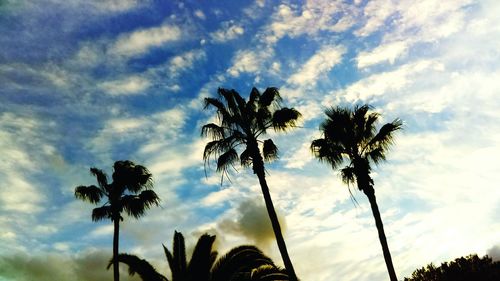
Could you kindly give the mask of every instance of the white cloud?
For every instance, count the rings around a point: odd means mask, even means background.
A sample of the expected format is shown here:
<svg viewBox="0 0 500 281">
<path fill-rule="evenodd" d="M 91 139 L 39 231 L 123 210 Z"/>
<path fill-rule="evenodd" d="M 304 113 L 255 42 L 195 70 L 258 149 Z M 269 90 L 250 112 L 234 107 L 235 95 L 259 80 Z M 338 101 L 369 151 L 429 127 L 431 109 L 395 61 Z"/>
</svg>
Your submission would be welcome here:
<svg viewBox="0 0 500 281">
<path fill-rule="evenodd" d="M 237 190 L 236 190 L 232 188 L 225 188 L 218 191 L 212 192 L 201 201 L 203 205 L 208 206 L 212 206 L 219 205 L 231 198 L 233 198 L 238 194 Z M 220 177 L 214 177 L 215 181 L 216 182 L 212 182 L 212 184 L 216 184 L 220 183 Z"/>
<path fill-rule="evenodd" d="M 116 141 L 115 137 L 120 136 L 121 142 L 125 143 L 128 141 L 141 141 L 144 146 L 138 150 L 144 153 L 157 153 L 163 146 L 175 143 L 181 130 L 185 123 L 185 111 L 180 108 L 175 108 L 156 113 L 146 117 L 113 118 L 107 121 L 102 129 L 97 136 L 91 142 L 93 150 L 105 152 L 114 146 L 119 146 L 119 142 Z"/>
<path fill-rule="evenodd" d="M 368 67 L 372 65 L 387 61 L 392 64 L 394 63 L 396 59 L 400 57 L 406 53 L 408 49 L 408 43 L 404 41 L 397 41 L 378 46 L 374 49 L 370 51 L 364 51 L 359 53 L 356 59 L 358 68 L 363 68 Z"/>
<path fill-rule="evenodd" d="M 165 24 L 161 26 L 137 30 L 126 34 L 120 35 L 117 41 L 111 46 L 109 51 L 113 54 L 121 55 L 129 57 L 142 54 L 155 47 L 160 47 L 168 43 L 177 41 L 181 39 L 182 32 L 180 28 L 173 25 Z"/>
<path fill-rule="evenodd" d="M 345 48 L 341 46 L 324 46 L 317 52 L 301 67 L 299 71 L 292 75 L 290 77 L 287 82 L 293 85 L 300 86 L 305 86 L 307 85 L 314 86 L 317 80 L 321 79 L 322 75 L 328 73 L 333 67 L 341 62 L 342 56 L 345 52 Z"/>
<path fill-rule="evenodd" d="M 390 26 L 392 28 L 387 28 L 385 36 L 387 38 L 399 39 L 403 37 L 426 41 L 430 41 L 449 36 L 459 31 L 463 26 L 465 19 L 465 12 L 463 8 L 474 3 L 474 0 L 461 0 L 442 2 L 431 0 L 416 1 L 406 0 L 402 1 L 386 0 L 375 0 L 369 2 L 364 8 L 363 15 L 367 18 L 364 26 L 354 32 L 357 35 L 362 37 L 370 35 L 386 26 Z"/>
<path fill-rule="evenodd" d="M 275 12 L 272 17 L 273 21 L 265 28 L 264 36 L 262 37 L 263 41 L 269 44 L 274 44 L 285 36 L 289 36 L 293 38 L 299 36 L 306 34 L 311 36 L 317 34 L 321 31 L 340 32 L 344 31 L 350 28 L 354 23 L 349 6 L 339 1 L 307 1 L 301 10 L 292 5 L 282 4 L 277 7 Z"/>
<path fill-rule="evenodd" d="M 245 73 L 257 74 L 260 72 L 263 65 L 266 61 L 273 53 L 268 51 L 262 51 L 244 50 L 237 52 L 233 59 L 233 64 L 227 71 L 230 75 L 237 78 L 240 74 Z"/>
<path fill-rule="evenodd" d="M 49 131 L 51 124 L 41 124 L 33 118 L 8 112 L 4 112 L 0 117 L 0 150 L 3 151 L 3 159 L 0 164 L 0 177 L 3 183 L 0 187 L 0 191 L 3 195 L 0 198 L 0 210 L 4 210 L 12 212 L 18 212 L 22 214 L 35 214 L 40 212 L 45 209 L 44 203 L 47 199 L 43 191 L 45 189 L 36 186 L 31 177 L 35 174 L 41 172 L 44 166 L 39 165 L 39 161 L 48 161 L 51 152 L 55 153 L 53 148 L 47 142 L 46 136 L 40 131 L 45 130 Z M 31 151 L 39 151 L 36 155 L 32 155 Z"/>
<path fill-rule="evenodd" d="M 141 94 L 151 86 L 151 82 L 147 79 L 139 76 L 131 76 L 129 77 L 112 81 L 107 81 L 100 84 L 99 87 L 109 94 L 113 96 L 124 95 L 130 95 Z"/>
<path fill-rule="evenodd" d="M 95 7 L 98 10 L 104 12 L 122 12 L 130 10 L 138 6 L 143 1 L 133 0 L 104 0 L 102 1 L 96 1 L 91 2 Z"/>
<path fill-rule="evenodd" d="M 428 71 L 442 72 L 444 68 L 443 64 L 427 60 L 423 60 L 407 64 L 402 66 L 398 69 L 391 71 L 374 74 L 350 85 L 345 89 L 338 92 L 334 92 L 331 96 L 327 96 L 323 101 L 323 105 L 330 106 L 336 103 L 336 101 L 345 100 L 351 103 L 354 103 L 359 101 L 368 102 L 372 101 L 375 97 L 390 93 L 395 94 L 404 88 L 414 84 L 416 75 L 424 75 Z"/>
<path fill-rule="evenodd" d="M 105 225 L 97 227 L 93 230 L 90 233 L 91 236 L 102 236 L 111 237 L 113 233 L 114 229 L 114 226 L 111 224 L 107 225 Z"/>
<path fill-rule="evenodd" d="M 364 26 L 356 31 L 354 32 L 358 36 L 367 36 L 383 26 L 388 17 L 397 11 L 397 6 L 394 0 L 377 0 L 373 1 L 369 1 L 364 8 L 363 14 L 366 18 L 366 22 Z"/>
<path fill-rule="evenodd" d="M 232 40 L 233 40 L 244 34 L 245 31 L 242 25 L 236 24 L 232 22 L 227 22 L 222 24 L 222 28 L 214 32 L 210 33 L 210 37 L 211 37 L 213 42 L 220 43 L 226 42 Z"/>
<path fill-rule="evenodd" d="M 168 75 L 177 76 L 181 72 L 191 69 L 193 67 L 194 63 L 205 58 L 206 54 L 203 50 L 192 50 L 179 55 L 175 56 L 171 58 L 168 64 L 169 71 Z"/>
</svg>

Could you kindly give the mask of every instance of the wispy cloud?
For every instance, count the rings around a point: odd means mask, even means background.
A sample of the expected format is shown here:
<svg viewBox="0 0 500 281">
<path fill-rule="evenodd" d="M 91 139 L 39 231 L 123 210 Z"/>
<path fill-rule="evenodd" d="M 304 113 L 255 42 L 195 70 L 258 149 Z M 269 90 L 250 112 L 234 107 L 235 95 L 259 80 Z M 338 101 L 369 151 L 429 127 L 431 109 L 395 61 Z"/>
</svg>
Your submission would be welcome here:
<svg viewBox="0 0 500 281">
<path fill-rule="evenodd" d="M 268 58 L 272 56 L 272 52 L 269 50 L 243 50 L 237 52 L 234 57 L 232 66 L 228 68 L 227 72 L 233 77 L 237 77 L 243 73 L 249 73 L 254 75 L 258 75 L 262 70 L 263 72 L 262 65 L 266 62 Z"/>
<path fill-rule="evenodd" d="M 42 172 L 42 167 L 38 166 L 38 161 L 50 159 L 50 155 L 54 150 L 44 137 L 41 130 L 50 129 L 45 127 L 30 116 L 24 116 L 6 112 L 0 115 L 0 148 L 3 152 L 3 160 L 0 166 L 0 176 L 4 184 L 0 185 L 0 189 L 3 195 L 0 198 L 1 203 L 0 210 L 32 215 L 45 210 L 44 203 L 47 199 L 43 192 L 36 192 L 41 188 L 37 188 L 31 177 L 35 174 Z M 36 150 L 40 152 L 33 156 L 28 152 Z M 12 189 L 9 187 L 17 187 Z"/>
<path fill-rule="evenodd" d="M 287 81 L 289 83 L 296 86 L 314 86 L 316 82 L 336 65 L 340 63 L 343 55 L 346 51 L 343 46 L 323 46 L 320 50 L 315 53 L 300 69 L 299 71 L 292 75 L 290 77 Z"/>
<path fill-rule="evenodd" d="M 210 37 L 211 37 L 213 42 L 220 43 L 222 43 L 228 41 L 233 40 L 242 35 L 245 32 L 244 27 L 233 22 L 226 22 L 221 24 L 222 25 L 221 29 L 218 30 L 212 33 L 210 33 Z"/>
<path fill-rule="evenodd" d="M 306 34 L 312 36 L 316 35 L 321 31 L 340 32 L 348 30 L 355 23 L 352 17 L 351 9 L 341 1 L 325 1 L 307 1 L 304 6 L 299 8 L 293 5 L 284 4 L 280 4 L 272 17 L 273 21 L 266 27 L 262 40 L 269 44 L 274 44 L 285 36 L 296 37 Z"/>
<path fill-rule="evenodd" d="M 102 89 L 107 93 L 114 96 L 121 95 L 125 95 L 144 94 L 144 91 L 148 89 L 152 82 L 142 77 L 136 76 L 132 76 L 118 80 L 104 82 L 100 84 L 100 88 Z"/>
<path fill-rule="evenodd" d="M 121 35 L 117 40 L 110 48 L 109 52 L 113 54 L 122 55 L 128 57 L 139 55 L 144 53 L 152 48 L 161 47 L 162 45 L 177 41 L 181 39 L 182 33 L 181 29 L 177 26 L 169 24 L 164 24 L 164 25 L 156 27 L 141 29 L 125 34 Z"/>
<path fill-rule="evenodd" d="M 403 41 L 396 41 L 398 42 L 393 42 L 383 45 L 379 45 L 374 49 L 370 51 L 364 51 L 359 53 L 356 59 L 358 68 L 363 68 L 386 61 L 392 64 L 396 61 L 395 60 L 406 53 L 408 49 L 408 43 Z"/>
</svg>

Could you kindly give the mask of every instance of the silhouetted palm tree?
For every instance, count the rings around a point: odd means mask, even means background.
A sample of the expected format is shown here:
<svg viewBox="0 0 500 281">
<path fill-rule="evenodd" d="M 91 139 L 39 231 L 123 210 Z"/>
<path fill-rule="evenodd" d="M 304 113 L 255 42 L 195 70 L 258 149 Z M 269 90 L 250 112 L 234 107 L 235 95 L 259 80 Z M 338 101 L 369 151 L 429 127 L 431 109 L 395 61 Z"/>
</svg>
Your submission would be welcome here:
<svg viewBox="0 0 500 281">
<path fill-rule="evenodd" d="M 200 237 L 196 245 L 191 258 L 188 263 L 185 250 L 184 238 L 181 233 L 175 231 L 172 253 L 163 245 L 170 269 L 172 281 L 275 281 L 279 280 L 288 281 L 288 277 L 284 271 L 275 266 L 271 259 L 264 255 L 260 250 L 253 246 L 245 245 L 234 248 L 216 261 L 217 252 L 211 250 L 216 237 L 205 234 Z M 143 281 L 164 281 L 169 279 L 157 272 L 155 268 L 145 260 L 141 259 L 136 256 L 127 254 L 119 254 L 118 261 L 128 265 L 130 275 L 138 274 Z"/>
<path fill-rule="evenodd" d="M 227 174 L 227 170 L 239 161 L 242 166 L 247 167 L 252 166 L 254 174 L 258 177 L 272 226 L 283 261 L 291 280 L 297 280 L 295 272 L 287 250 L 265 177 L 264 161 L 272 161 L 278 157 L 278 149 L 271 139 L 261 141 L 260 137 L 266 134 L 268 128 L 277 131 L 286 131 L 291 128 L 295 127 L 296 122 L 301 115 L 297 110 L 281 106 L 281 98 L 277 88 L 269 87 L 262 94 L 254 87 L 247 102 L 239 93 L 233 90 L 218 88 L 219 98 L 205 98 L 205 109 L 212 107 L 216 109 L 218 124 L 212 123 L 202 126 L 202 136 L 206 136 L 212 139 L 205 147 L 203 158 L 207 164 L 212 155 L 217 159 L 217 171 L 222 173 L 222 177 Z M 236 150 L 241 147 L 241 154 Z"/>
<path fill-rule="evenodd" d="M 391 281 L 397 281 L 380 214 L 376 200 L 373 180 L 370 175 L 371 171 L 371 163 L 377 164 L 385 159 L 386 152 L 393 141 L 393 133 L 403 126 L 401 120 L 397 119 L 382 126 L 378 132 L 375 127 L 379 114 L 370 111 L 369 105 L 357 106 L 353 109 L 341 107 L 333 107 L 325 111 L 327 118 L 320 126 L 323 137 L 312 142 L 311 149 L 315 156 L 321 161 L 327 162 L 334 169 L 339 169 L 344 163 L 348 165 L 340 169 L 342 180 L 347 185 L 357 183 L 358 188 L 368 197 L 376 225 L 385 260 Z"/>
<path fill-rule="evenodd" d="M 151 173 L 143 166 L 137 165 L 130 161 L 118 161 L 114 163 L 114 171 L 112 175 L 112 183 L 108 183 L 108 179 L 106 174 L 102 170 L 95 168 L 90 169 L 91 174 L 95 176 L 97 180 L 98 186 L 93 185 L 87 186 L 79 186 L 75 188 L 75 197 L 82 200 L 95 204 L 99 204 L 104 197 L 108 200 L 101 206 L 93 209 L 92 214 L 92 221 L 98 221 L 108 219 L 112 220 L 114 224 L 113 247 L 113 258 L 118 255 L 119 241 L 119 222 L 123 219 L 121 215 L 123 210 L 131 217 L 138 218 L 144 215 L 146 210 L 154 205 L 158 205 L 160 200 L 156 193 L 150 189 L 153 187 L 152 177 Z M 113 263 L 114 277 L 115 281 L 119 280 L 118 260 Z"/>
</svg>

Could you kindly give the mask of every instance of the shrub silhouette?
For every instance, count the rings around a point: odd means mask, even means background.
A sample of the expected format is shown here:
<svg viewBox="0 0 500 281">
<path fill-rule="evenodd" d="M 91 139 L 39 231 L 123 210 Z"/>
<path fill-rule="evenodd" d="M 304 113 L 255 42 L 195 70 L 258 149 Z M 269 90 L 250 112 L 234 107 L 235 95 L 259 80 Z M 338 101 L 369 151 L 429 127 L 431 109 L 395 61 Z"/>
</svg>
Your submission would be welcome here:
<svg viewBox="0 0 500 281">
<path fill-rule="evenodd" d="M 496 281 L 500 280 L 500 261 L 493 262 L 491 258 L 487 256 L 480 258 L 475 254 L 464 257 L 460 257 L 450 262 L 445 262 L 436 268 L 432 263 L 413 272 L 411 278 L 405 278 L 404 281 Z"/>
</svg>

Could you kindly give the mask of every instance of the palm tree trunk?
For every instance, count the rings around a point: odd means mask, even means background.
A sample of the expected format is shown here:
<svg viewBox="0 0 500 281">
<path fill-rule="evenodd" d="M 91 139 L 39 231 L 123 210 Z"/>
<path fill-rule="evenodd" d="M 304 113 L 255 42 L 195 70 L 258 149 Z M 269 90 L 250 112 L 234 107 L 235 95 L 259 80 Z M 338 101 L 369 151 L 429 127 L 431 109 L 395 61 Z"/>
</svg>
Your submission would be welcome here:
<svg viewBox="0 0 500 281">
<path fill-rule="evenodd" d="M 113 269 L 114 281 L 119 281 L 119 263 L 118 259 L 119 249 L 119 217 L 113 219 L 114 225 L 113 246 Z"/>
<path fill-rule="evenodd" d="M 397 279 L 392 260 L 387 241 L 385 234 L 381 217 L 378 206 L 376 200 L 374 187 L 370 186 L 370 187 L 362 189 L 368 198 L 371 206 L 372 211 L 375 221 L 378 232 L 379 238 L 382 248 L 385 261 L 390 278 L 391 281 L 397 281 Z"/>
<path fill-rule="evenodd" d="M 272 226 L 276 239 L 278 247 L 284 263 L 285 268 L 288 274 L 291 281 L 296 281 L 298 280 L 296 275 L 289 255 L 287 249 L 284 239 L 276 212 L 272 201 L 269 189 L 267 182 L 265 178 L 265 173 L 264 166 L 262 158 L 259 152 L 259 155 L 253 157 L 253 168 L 254 172 L 258 177 L 261 188 L 263 194 L 266 207 Z"/>
</svg>

